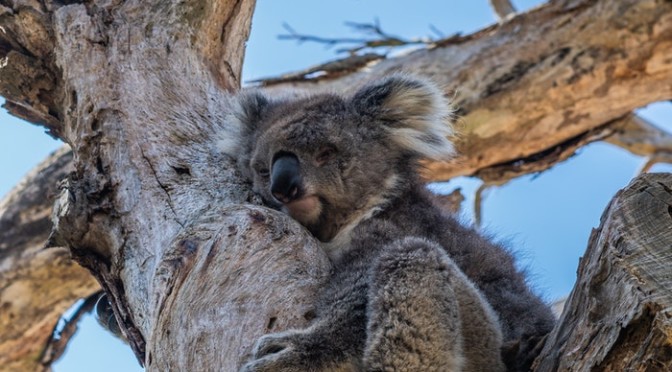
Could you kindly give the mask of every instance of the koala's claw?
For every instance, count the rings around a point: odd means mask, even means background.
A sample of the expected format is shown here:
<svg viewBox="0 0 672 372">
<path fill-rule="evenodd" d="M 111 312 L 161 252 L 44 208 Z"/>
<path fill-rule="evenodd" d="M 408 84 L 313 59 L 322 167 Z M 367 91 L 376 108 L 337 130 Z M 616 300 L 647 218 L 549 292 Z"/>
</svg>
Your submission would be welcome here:
<svg viewBox="0 0 672 372">
<path fill-rule="evenodd" d="M 276 354 L 271 354 L 264 357 L 254 359 L 245 364 L 240 370 L 240 372 L 259 372 L 290 371 L 293 369 L 287 368 L 286 364 L 280 356 Z"/>
<path fill-rule="evenodd" d="M 257 342 L 253 350 L 253 359 L 246 364 L 241 368 L 240 372 L 271 372 L 275 371 L 280 372 L 301 371 L 305 370 L 306 355 L 300 351 L 301 339 L 301 334 L 290 332 L 288 333 L 272 334 L 261 337 Z"/>
<path fill-rule="evenodd" d="M 255 358 L 261 358 L 268 355 L 276 354 L 291 348 L 292 343 L 290 337 L 283 335 L 274 335 L 270 335 L 264 336 L 258 340 L 254 350 L 253 354 Z"/>
</svg>

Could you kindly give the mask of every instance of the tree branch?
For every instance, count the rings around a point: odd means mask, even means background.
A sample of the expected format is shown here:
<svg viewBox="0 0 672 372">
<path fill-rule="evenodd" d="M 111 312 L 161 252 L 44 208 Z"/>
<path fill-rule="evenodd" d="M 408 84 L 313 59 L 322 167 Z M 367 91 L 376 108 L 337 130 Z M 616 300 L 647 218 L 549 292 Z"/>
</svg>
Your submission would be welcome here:
<svg viewBox="0 0 672 372">
<path fill-rule="evenodd" d="M 229 91 L 236 90 L 253 1 L 191 1 L 170 3 L 160 1 L 55 5 L 43 19 L 48 36 L 30 40 L 30 29 L 17 21 L 15 35 L 0 43 L 2 54 L 10 50 L 28 58 L 48 49 L 43 59 L 47 73 L 31 72 L 34 81 L 14 80 L 17 97 L 33 95 L 38 99 L 21 101 L 28 116 L 54 116 L 54 132 L 71 144 L 77 161 L 54 212 L 57 228 L 53 242 L 69 246 L 74 257 L 94 273 L 107 292 L 118 321 L 139 358 L 151 370 L 235 370 L 259 334 L 307 324 L 313 295 L 328 275 L 330 265 L 316 243 L 294 222 L 265 208 L 238 205 L 252 200 L 248 187 L 234 170 L 234 161 L 221 153 L 221 144 L 236 142 L 235 128 L 231 126 Z M 313 90 L 346 91 L 391 72 L 403 70 L 425 75 L 444 85 L 447 94 L 457 97 L 463 135 L 457 141 L 462 156 L 452 163 L 430 163 L 431 179 L 445 179 L 456 175 L 475 174 L 489 167 L 532 158 L 577 139 L 590 138 L 608 123 L 645 104 L 672 97 L 672 64 L 668 63 L 672 47 L 672 3 L 651 0 L 602 1 L 558 1 L 472 35 L 448 38 L 431 48 L 380 62 L 371 68 L 291 84 Z M 30 328 L 9 328 L 8 334 L 24 344 L 9 344 L 0 355 L 8 363 L 28 356 L 26 337 L 47 336 L 54 322 Z M 44 277 L 28 271 L 25 282 L 1 288 L 25 293 L 23 285 L 58 275 L 66 265 L 53 259 L 65 250 L 52 249 L 33 255 L 31 265 L 47 265 Z M 59 300 L 91 288 L 66 282 L 52 295 Z M 32 8 L 24 3 L 22 9 L 1 10 L 3 19 Z M 198 350 L 219 350 L 209 359 L 199 358 Z M 8 305 L 13 315 L 23 311 L 20 301 Z M 269 89 L 286 91 L 288 86 L 278 85 Z M 3 298 L 15 298 L 3 291 Z"/>
<path fill-rule="evenodd" d="M 11 6 L 3 1 L 0 5 L 0 71 L 0 93 L 7 99 L 3 107 L 10 113 L 29 122 L 45 126 L 53 136 L 60 136 L 60 126 L 63 113 L 59 103 L 62 92 L 59 86 L 60 74 L 54 63 L 53 54 L 53 29 L 48 15 L 42 7 L 23 6 L 20 2 L 11 2 Z"/>
<path fill-rule="evenodd" d="M 307 79 L 319 79 L 320 76 L 331 77 L 342 75 L 356 71 L 374 62 L 386 58 L 382 55 L 371 53 L 354 54 L 346 58 L 327 62 L 298 71 L 282 75 L 277 77 L 263 78 L 250 81 L 249 83 L 258 83 L 264 86 L 276 84 L 280 83 L 297 82 L 303 81 Z"/>
<path fill-rule="evenodd" d="M 0 203 L 0 297 L 2 304 L 0 316 L 0 364 L 8 370 L 27 371 L 40 371 L 46 368 L 39 357 L 62 313 L 79 299 L 99 290 L 99 286 L 88 272 L 70 259 L 70 252 L 64 247 L 44 249 L 51 226 L 50 217 L 51 206 L 57 193 L 56 184 L 72 170 L 71 164 L 72 154 L 66 147 L 52 155 L 24 178 Z"/>
<path fill-rule="evenodd" d="M 443 85 L 446 95 L 455 97 L 460 135 L 456 140 L 460 156 L 451 162 L 427 164 L 429 180 L 443 180 L 462 175 L 485 175 L 489 167 L 518 162 L 529 164 L 544 158 L 539 156 L 578 139 L 592 137 L 608 124 L 651 102 L 672 99 L 672 87 L 665 82 L 672 80 L 672 64 L 667 62 L 672 51 L 672 4 L 666 2 L 626 0 L 621 2 L 593 1 L 553 2 L 519 15 L 507 22 L 464 37 L 451 38 L 449 43 L 437 42 L 435 47 L 416 51 L 397 58 L 381 60 L 375 65 L 350 73 L 270 86 L 274 90 L 300 89 L 342 91 L 355 89 L 371 79 L 376 79 L 392 72 L 409 71 L 425 76 Z"/>
<path fill-rule="evenodd" d="M 50 369 L 52 364 L 60 359 L 64 353 L 70 341 L 77 331 L 79 322 L 85 314 L 90 313 L 94 308 L 98 299 L 102 293 L 96 292 L 85 299 L 76 309 L 69 319 L 61 317 L 55 326 L 47 343 L 40 357 L 40 362 L 46 369 Z M 61 326 L 60 321 L 64 322 Z"/>
<path fill-rule="evenodd" d="M 573 156 L 578 149 L 589 143 L 601 140 L 624 149 L 635 155 L 645 157 L 645 163 L 638 173 L 646 172 L 652 166 L 658 163 L 669 163 L 672 158 L 672 134 L 661 129 L 639 116 L 631 113 L 590 132 L 581 135 L 544 152 L 525 158 L 502 164 L 491 166 L 477 172 L 476 175 L 489 185 L 502 185 L 510 180 L 525 174 L 541 172 Z"/>
</svg>

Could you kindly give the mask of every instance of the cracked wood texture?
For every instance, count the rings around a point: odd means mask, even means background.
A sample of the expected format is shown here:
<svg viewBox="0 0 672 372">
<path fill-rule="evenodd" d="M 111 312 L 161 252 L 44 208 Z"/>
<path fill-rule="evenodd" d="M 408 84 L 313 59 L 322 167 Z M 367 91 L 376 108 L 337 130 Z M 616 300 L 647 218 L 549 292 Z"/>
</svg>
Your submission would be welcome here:
<svg viewBox="0 0 672 372">
<path fill-rule="evenodd" d="M 69 246 L 75 259 L 91 271 L 111 297 L 115 314 L 139 361 L 149 370 L 236 370 L 257 337 L 266 332 L 292 326 L 305 326 L 313 303 L 311 295 L 328 273 L 329 263 L 313 241 L 295 222 L 254 206 L 238 206 L 248 201 L 250 192 L 234 170 L 234 160 L 218 152 L 217 142 L 235 140 L 235 128 L 229 127 L 230 93 L 236 90 L 254 1 L 130 1 L 77 4 L 61 7 L 53 13 L 56 63 L 62 71 L 64 107 L 63 135 L 75 154 L 75 170 L 55 207 L 55 244 Z M 288 288 L 285 282 L 299 271 L 305 274 L 292 283 L 297 296 L 270 288 Z"/>
<path fill-rule="evenodd" d="M 118 320 L 140 362 L 149 370 L 236 370 L 260 334 L 285 328 L 306 326 L 312 315 L 312 295 L 329 273 L 330 263 L 308 234 L 297 223 L 277 213 L 247 203 L 250 197 L 247 187 L 234 170 L 234 161 L 218 152 L 218 143 L 236 137 L 227 123 L 231 93 L 238 89 L 245 42 L 248 36 L 254 1 L 189 1 L 170 2 L 162 1 L 91 1 L 83 2 L 1 1 L 2 29 L 0 46 L 13 70 L 3 69 L 2 88 L 11 113 L 44 125 L 72 147 L 73 168 L 52 212 L 55 228 L 48 245 L 68 247 L 73 258 L 93 274 L 110 296 Z M 55 319 L 43 315 L 20 319 L 29 329 L 19 325 L 2 332 L 2 345 L 22 342 L 33 349 L 2 356 L 26 370 L 39 369 L 39 346 L 43 346 Z M 34 285 L 62 285 L 61 290 L 75 293 L 53 291 L 54 301 L 68 301 L 94 291 L 80 283 L 52 282 L 35 273 L 28 282 L 3 275 L 3 308 L 10 309 L 8 324 L 28 299 L 19 295 Z M 8 255 L 21 255 L 23 246 L 6 246 Z M 29 262 L 44 271 L 51 266 L 36 260 Z M 54 261 L 53 265 L 64 270 L 74 264 Z M 27 67 L 40 68 L 39 73 L 20 74 Z M 49 327 L 36 329 L 40 316 Z M 10 273 L 16 274 L 17 265 L 12 263 Z M 55 256 L 58 249 L 46 250 Z"/>
<path fill-rule="evenodd" d="M 217 143 L 235 138 L 234 128 L 227 126 L 231 92 L 237 90 L 254 1 L 76 1 L 0 0 L 0 59 L 0 94 L 7 98 L 6 108 L 13 114 L 48 128 L 50 132 L 66 141 L 73 149 L 73 169 L 55 208 L 56 232 L 49 243 L 69 247 L 73 258 L 90 270 L 110 295 L 118 318 L 138 358 L 150 370 L 234 370 L 246 356 L 253 341 L 261 334 L 308 323 L 313 292 L 328 275 L 329 264 L 312 239 L 291 220 L 263 208 L 242 204 L 252 200 L 247 186 L 233 170 L 233 162 L 217 152 Z M 365 69 L 309 81 L 268 86 L 269 91 L 295 88 L 316 91 L 324 89 L 346 90 L 393 71 L 409 71 L 435 80 L 457 99 L 462 135 L 456 140 L 462 155 L 452 163 L 428 164 L 428 179 L 442 179 L 465 174 L 486 175 L 495 180 L 550 166 L 569 150 L 600 136 L 594 135 L 632 110 L 651 102 L 672 98 L 672 3 L 668 1 L 559 0 L 471 35 L 446 40 L 432 48 L 380 62 Z M 45 336 L 37 337 L 38 326 L 55 320 L 46 310 L 24 317 L 12 333 L 0 332 L 0 347 L 23 346 L 5 360 L 19 366 L 40 367 L 36 354 Z M 3 261 L 0 288 L 3 308 L 21 309 L 21 301 L 7 289 L 46 286 L 44 275 L 28 273 L 20 284 L 15 284 L 22 266 L 16 261 Z M 73 266 L 69 260 L 31 260 L 27 252 L 41 246 L 48 224 L 42 223 L 33 242 L 3 245 L 3 257 L 21 257 L 38 270 L 67 273 Z M 58 283 L 60 291 L 49 292 L 62 307 L 73 298 L 94 292 L 97 287 L 84 279 Z M 3 203 L 3 217 L 22 216 L 21 204 L 14 198 Z M 39 187 L 53 187 L 53 180 L 43 180 Z M 29 184 L 14 195 L 30 194 Z M 42 203 L 38 215 L 50 213 Z"/>
</svg>

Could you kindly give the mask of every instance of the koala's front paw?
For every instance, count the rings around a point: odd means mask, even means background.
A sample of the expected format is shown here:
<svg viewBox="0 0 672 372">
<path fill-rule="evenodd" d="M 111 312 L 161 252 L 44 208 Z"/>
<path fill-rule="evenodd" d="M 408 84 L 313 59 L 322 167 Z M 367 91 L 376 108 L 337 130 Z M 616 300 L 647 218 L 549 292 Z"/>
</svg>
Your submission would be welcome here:
<svg viewBox="0 0 672 372">
<path fill-rule="evenodd" d="M 307 343 L 307 335 L 303 333 L 290 331 L 281 333 L 267 335 L 260 338 L 255 345 L 253 352 L 253 358 L 241 368 L 241 372 L 270 372 L 274 371 L 283 372 L 290 372 L 315 370 L 318 363 L 316 357 L 320 354 L 316 347 L 310 347 Z"/>
</svg>

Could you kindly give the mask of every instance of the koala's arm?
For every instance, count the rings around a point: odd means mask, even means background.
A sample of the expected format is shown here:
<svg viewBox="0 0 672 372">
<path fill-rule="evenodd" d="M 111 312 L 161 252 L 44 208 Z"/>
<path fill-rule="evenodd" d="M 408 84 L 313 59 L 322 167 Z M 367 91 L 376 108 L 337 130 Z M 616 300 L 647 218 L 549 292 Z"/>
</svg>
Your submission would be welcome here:
<svg viewBox="0 0 672 372">
<path fill-rule="evenodd" d="M 347 340 L 356 341 L 347 334 L 340 332 L 335 323 L 331 323 L 334 319 L 323 318 L 309 328 L 302 330 L 293 330 L 265 335 L 259 339 L 255 345 L 251 359 L 241 368 L 240 372 L 298 372 L 313 371 L 317 372 L 338 371 L 359 371 L 360 362 L 356 352 L 353 352 L 351 347 L 343 347 L 342 343 Z"/>
<path fill-rule="evenodd" d="M 330 282 L 321 295 L 317 305 L 317 317 L 309 329 L 293 330 L 265 335 L 258 340 L 254 348 L 251 360 L 241 368 L 241 372 L 324 371 L 362 371 L 361 362 L 364 346 L 366 322 L 366 302 L 367 280 L 365 276 L 366 268 L 360 266 L 361 263 L 356 263 L 336 271 Z"/>
<path fill-rule="evenodd" d="M 388 245 L 371 269 L 369 295 L 369 304 L 366 346 L 364 360 L 367 371 L 503 371 L 505 368 L 500 355 L 502 336 L 496 318 L 487 304 L 466 277 L 439 246 L 420 238 L 407 238 Z"/>
</svg>

